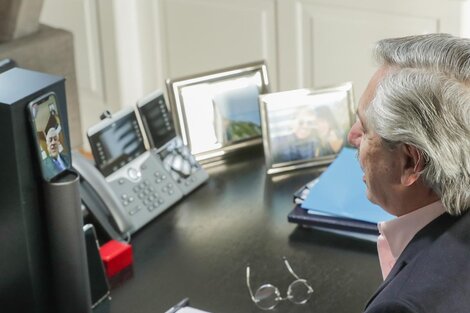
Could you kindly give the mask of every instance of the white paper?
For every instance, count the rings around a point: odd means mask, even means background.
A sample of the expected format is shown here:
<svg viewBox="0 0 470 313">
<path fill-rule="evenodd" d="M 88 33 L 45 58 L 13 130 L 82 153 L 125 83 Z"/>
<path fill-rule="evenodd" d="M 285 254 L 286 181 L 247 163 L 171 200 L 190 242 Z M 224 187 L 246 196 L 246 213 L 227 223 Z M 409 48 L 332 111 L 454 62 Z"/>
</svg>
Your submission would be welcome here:
<svg viewBox="0 0 470 313">
<path fill-rule="evenodd" d="M 210 312 L 204 311 L 190 307 L 184 307 L 180 309 L 176 312 L 179 313 L 208 313 Z"/>
</svg>

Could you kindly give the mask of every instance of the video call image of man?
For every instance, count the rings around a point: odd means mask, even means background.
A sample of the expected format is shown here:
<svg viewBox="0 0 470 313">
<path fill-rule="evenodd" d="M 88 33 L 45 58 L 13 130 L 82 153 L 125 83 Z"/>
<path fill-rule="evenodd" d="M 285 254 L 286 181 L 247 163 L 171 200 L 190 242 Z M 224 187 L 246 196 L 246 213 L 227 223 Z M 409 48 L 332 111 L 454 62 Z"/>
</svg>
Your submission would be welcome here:
<svg viewBox="0 0 470 313">
<path fill-rule="evenodd" d="M 380 266 L 384 280 L 365 307 L 365 313 L 449 313 L 470 313 L 470 69 L 470 40 L 445 34 L 429 34 L 381 40 L 374 50 L 380 67 L 372 77 L 359 102 L 356 122 L 350 131 L 348 141 L 358 149 L 358 159 L 364 173 L 363 182 L 366 186 L 366 195 L 370 201 L 377 204 L 396 218 L 378 224 L 380 234 L 377 245 Z"/>
<path fill-rule="evenodd" d="M 336 122 L 329 108 L 325 106 L 321 106 L 314 108 L 304 108 L 299 110 L 296 114 L 292 122 L 289 134 L 277 137 L 273 140 L 274 162 L 285 162 L 301 160 L 308 160 L 316 157 L 334 154 L 339 152 L 345 141 L 344 134 L 341 134 Z"/>
<path fill-rule="evenodd" d="M 60 152 L 62 146 L 60 140 L 60 126 L 58 125 L 55 127 L 51 127 L 47 130 L 46 135 L 47 157 L 43 159 L 43 164 L 47 177 L 53 177 L 68 168 L 70 164 L 69 163 L 68 156 Z"/>
</svg>

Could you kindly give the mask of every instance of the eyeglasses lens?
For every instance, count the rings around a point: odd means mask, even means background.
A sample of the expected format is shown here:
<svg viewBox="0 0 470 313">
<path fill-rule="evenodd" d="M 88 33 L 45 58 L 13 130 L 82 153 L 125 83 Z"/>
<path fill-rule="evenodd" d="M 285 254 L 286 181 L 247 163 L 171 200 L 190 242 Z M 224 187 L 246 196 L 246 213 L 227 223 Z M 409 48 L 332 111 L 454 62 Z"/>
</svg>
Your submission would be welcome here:
<svg viewBox="0 0 470 313">
<path fill-rule="evenodd" d="M 301 304 L 305 303 L 310 299 L 312 292 L 310 288 L 308 286 L 305 280 L 301 279 L 302 280 L 297 280 L 292 283 L 289 287 L 288 292 L 288 296 L 289 300 L 297 304 Z"/>
<path fill-rule="evenodd" d="M 267 310 L 274 308 L 276 305 L 280 296 L 279 290 L 275 287 L 272 285 L 268 284 L 260 287 L 256 292 L 254 296 L 256 300 L 256 304 L 262 309 Z"/>
</svg>

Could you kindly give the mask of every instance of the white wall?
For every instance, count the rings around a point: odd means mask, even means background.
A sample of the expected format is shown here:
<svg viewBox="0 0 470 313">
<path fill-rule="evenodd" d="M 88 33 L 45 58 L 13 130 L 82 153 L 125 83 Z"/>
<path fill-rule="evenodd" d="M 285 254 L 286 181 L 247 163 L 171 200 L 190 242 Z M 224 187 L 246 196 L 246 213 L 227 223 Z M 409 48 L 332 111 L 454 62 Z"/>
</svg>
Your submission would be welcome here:
<svg viewBox="0 0 470 313">
<path fill-rule="evenodd" d="M 273 91 L 325 85 L 350 80 L 355 83 L 356 95 L 360 94 L 374 68 L 370 56 L 371 46 L 378 38 L 437 31 L 470 37 L 470 2 L 455 0 L 265 0 L 143 0 L 136 1 L 119 0 L 45 0 L 41 19 L 43 23 L 67 29 L 74 33 L 76 66 L 81 108 L 81 117 L 83 132 L 98 121 L 99 114 L 106 109 L 115 112 L 123 107 L 133 105 L 139 98 L 155 89 L 165 89 L 165 80 L 262 59 L 267 61 Z"/>
</svg>

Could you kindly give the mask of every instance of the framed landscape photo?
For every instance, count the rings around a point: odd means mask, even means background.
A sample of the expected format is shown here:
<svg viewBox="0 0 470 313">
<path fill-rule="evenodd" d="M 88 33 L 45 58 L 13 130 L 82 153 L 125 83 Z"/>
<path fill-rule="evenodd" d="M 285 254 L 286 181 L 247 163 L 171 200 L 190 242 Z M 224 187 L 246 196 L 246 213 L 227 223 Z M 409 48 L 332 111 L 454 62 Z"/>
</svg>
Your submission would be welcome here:
<svg viewBox="0 0 470 313">
<path fill-rule="evenodd" d="M 266 161 L 267 173 L 272 174 L 308 167 L 328 164 L 335 158 L 337 154 L 347 142 L 347 135 L 354 121 L 355 106 L 354 108 L 353 90 L 351 82 L 335 86 L 321 89 L 301 89 L 260 95 L 260 102 L 262 122 L 263 142 Z"/>
<path fill-rule="evenodd" d="M 189 148 L 198 161 L 209 162 L 213 160 L 219 160 L 230 154 L 254 145 L 261 145 L 262 141 L 261 119 L 259 105 L 259 96 L 269 92 L 269 82 L 266 64 L 262 61 L 182 78 L 166 80 L 171 110 L 176 127 L 184 142 Z"/>
</svg>

